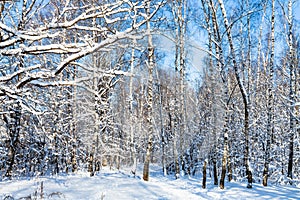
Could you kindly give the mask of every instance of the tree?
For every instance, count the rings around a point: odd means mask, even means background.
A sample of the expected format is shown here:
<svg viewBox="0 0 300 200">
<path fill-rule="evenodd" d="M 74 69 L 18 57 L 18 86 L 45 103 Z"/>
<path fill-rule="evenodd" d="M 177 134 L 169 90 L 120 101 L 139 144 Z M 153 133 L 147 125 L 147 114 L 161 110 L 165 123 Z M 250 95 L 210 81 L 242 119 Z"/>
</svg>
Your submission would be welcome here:
<svg viewBox="0 0 300 200">
<path fill-rule="evenodd" d="M 295 127 L 296 123 L 295 101 L 296 93 L 296 82 L 295 59 L 296 61 L 294 49 L 293 34 L 293 5 L 292 0 L 288 0 L 288 14 L 287 18 L 289 30 L 288 28 L 288 35 L 289 57 L 289 72 L 290 70 L 289 77 L 290 81 L 289 86 L 290 92 L 289 96 L 290 106 L 291 111 L 290 112 L 290 122 L 289 149 L 288 166 L 288 170 L 287 175 L 291 180 L 293 177 L 293 172 L 294 144 L 294 137 L 296 129 Z"/>
<path fill-rule="evenodd" d="M 217 110 L 218 110 L 216 96 L 218 96 L 218 92 L 216 90 L 216 86 L 218 81 L 217 76 L 222 80 L 224 84 L 226 78 L 222 77 L 225 74 L 221 74 L 221 78 L 215 71 L 219 70 L 224 72 L 224 62 L 223 51 L 221 43 L 221 39 L 218 21 L 217 20 L 217 12 L 214 4 L 211 0 L 209 1 L 202 1 L 202 6 L 205 13 L 206 28 L 208 32 L 209 36 L 209 53 L 210 51 L 209 58 L 209 74 L 211 82 L 210 88 L 212 93 L 211 96 L 211 107 L 209 108 L 212 115 L 210 125 L 212 126 L 211 131 L 213 143 L 212 148 L 212 156 L 213 169 L 214 185 L 218 185 L 217 162 L 217 153 L 218 155 L 217 148 L 218 144 L 217 139 L 217 133 L 218 129 L 217 120 L 217 115 L 218 117 Z M 216 59 L 217 59 L 216 64 L 216 69 L 214 69 L 213 54 L 215 51 Z M 225 87 L 227 87 L 226 84 L 225 82 Z M 214 51 L 213 50 L 214 45 Z"/>
<path fill-rule="evenodd" d="M 148 94 L 147 101 L 147 115 L 148 135 L 148 143 L 146 152 L 146 156 L 144 164 L 143 175 L 143 179 L 146 181 L 150 180 L 149 179 L 149 168 L 151 153 L 153 146 L 153 80 L 154 60 L 154 49 L 152 39 L 151 30 L 150 19 L 151 11 L 150 13 L 151 6 L 151 2 L 150 0 L 146 2 L 146 13 L 148 18 L 147 21 L 148 52 L 148 61 L 147 65 L 148 69 L 148 77 L 149 75 L 147 87 L 148 86 L 147 96 Z"/>
<path fill-rule="evenodd" d="M 242 81 L 239 73 L 238 66 L 236 59 L 234 45 L 232 39 L 232 37 L 229 25 L 225 8 L 223 1 L 224 0 L 218 0 L 222 13 L 224 21 L 224 23 L 227 35 L 230 48 L 232 57 L 233 67 L 240 91 L 242 95 L 244 107 L 244 125 L 245 145 L 245 151 L 244 156 L 246 172 L 248 180 L 248 184 L 247 186 L 248 188 L 252 188 L 252 173 L 250 169 L 249 162 L 249 113 L 250 107 L 249 96 Z"/>
<path fill-rule="evenodd" d="M 274 67 L 275 47 L 275 0 L 272 0 L 272 6 L 271 27 L 271 51 L 269 67 L 269 80 L 267 93 L 268 95 L 268 109 L 267 130 L 267 140 L 265 156 L 265 161 L 263 175 L 263 185 L 267 187 L 267 184 L 269 173 L 270 152 L 271 144 L 271 138 L 273 137 L 274 131 L 274 91 L 273 87 L 274 83 L 273 76 L 274 78 Z"/>
<path fill-rule="evenodd" d="M 67 160 L 72 160 L 73 172 L 76 168 L 76 143 L 82 142 L 82 138 L 74 133 L 78 131 L 78 117 L 71 115 L 77 96 L 75 87 L 88 89 L 85 84 L 90 80 L 89 72 L 95 70 L 111 78 L 126 74 L 123 70 L 109 69 L 98 70 L 97 66 L 87 67 L 83 60 L 96 52 L 110 51 L 125 41 L 138 40 L 142 38 L 140 30 L 150 18 L 152 18 L 160 7 L 160 3 L 154 4 L 146 17 L 143 2 L 132 3 L 127 1 L 113 2 L 96 2 L 92 4 L 85 1 L 68 1 L 64 4 L 55 0 L 47 1 L 0 2 L 0 25 L 1 29 L 0 50 L 1 58 L 0 62 L 1 68 L 0 86 L 1 90 L 0 95 L 2 100 L 6 102 L 7 108 L 3 107 L 2 117 L 10 127 L 9 137 L 11 141 L 8 146 L 3 145 L 3 151 L 7 152 L 7 161 L 4 165 L 7 176 L 11 176 L 17 165 L 14 161 L 23 162 L 15 157 L 21 155 L 18 141 L 21 131 L 28 139 L 27 134 L 20 125 L 21 116 L 26 111 L 32 118 L 28 116 L 30 120 L 36 116 L 41 124 L 41 128 L 37 128 L 35 132 L 42 131 L 45 135 L 47 131 L 51 132 L 51 136 L 45 138 L 44 143 L 40 143 L 39 149 L 45 149 L 49 148 L 49 152 L 40 152 L 41 157 L 50 156 L 49 168 L 56 165 L 54 172 L 58 172 L 58 168 L 63 167 L 67 172 L 71 163 Z M 59 87 L 61 87 L 53 101 L 49 100 L 46 93 Z M 50 103 L 54 105 L 57 99 L 62 100 L 62 104 L 55 104 L 59 107 L 51 108 Z M 108 86 L 110 80 L 103 78 L 103 86 Z M 44 123 L 50 120 L 52 132 Z M 72 119 L 71 124 L 66 125 L 67 119 Z M 37 124 L 33 121 L 27 123 L 33 126 Z M 77 157 L 81 157 L 78 161 L 84 160 L 81 154 Z M 6 112 L 8 107 L 14 112 Z M 16 58 L 20 60 L 11 65 Z M 32 137 L 35 131 L 29 131 Z M 58 99 L 60 93 L 64 97 Z M 112 127 L 111 121 L 106 122 Z M 74 76 L 79 72 L 79 78 Z M 91 151 L 85 149 L 82 153 Z M 38 136 L 31 139 L 38 140 Z M 114 133 L 109 131 L 109 136 Z M 95 94 L 92 88 L 90 92 Z M 51 119 L 58 123 L 54 124 Z M 58 155 L 63 157 L 59 160 Z M 39 99 L 42 95 L 43 99 Z M 18 108 L 14 107 L 18 104 Z"/>
</svg>

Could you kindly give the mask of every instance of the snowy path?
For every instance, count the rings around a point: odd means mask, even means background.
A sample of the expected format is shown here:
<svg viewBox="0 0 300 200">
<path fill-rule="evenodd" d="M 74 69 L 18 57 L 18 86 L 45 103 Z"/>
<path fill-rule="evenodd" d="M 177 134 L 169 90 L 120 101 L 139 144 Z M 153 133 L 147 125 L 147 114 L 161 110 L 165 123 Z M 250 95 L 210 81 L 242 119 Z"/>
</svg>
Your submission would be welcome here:
<svg viewBox="0 0 300 200">
<path fill-rule="evenodd" d="M 53 177 L 37 178 L 33 180 L 17 180 L 0 182 L 0 199 L 5 199 L 5 196 L 11 196 L 15 199 L 18 199 L 30 196 L 36 196 L 36 199 L 41 199 L 41 182 L 43 182 L 43 192 L 42 197 L 45 199 L 72 199 L 81 200 L 79 199 L 94 200 L 104 199 L 113 200 L 133 200 L 137 199 L 154 200 L 182 200 L 221 199 L 260 199 L 300 199 L 300 188 L 277 186 L 264 187 L 260 185 L 255 184 L 253 189 L 246 189 L 244 184 L 236 183 L 228 183 L 225 190 L 221 190 L 213 186 L 208 181 L 208 189 L 201 189 L 201 180 L 193 178 L 184 178 L 177 180 L 167 177 L 163 177 L 157 170 L 151 171 L 151 178 L 149 182 L 142 181 L 139 177 L 135 178 L 128 173 L 112 171 L 104 168 L 100 174 L 94 177 L 89 177 L 87 173 L 83 173 L 74 175 Z"/>
</svg>

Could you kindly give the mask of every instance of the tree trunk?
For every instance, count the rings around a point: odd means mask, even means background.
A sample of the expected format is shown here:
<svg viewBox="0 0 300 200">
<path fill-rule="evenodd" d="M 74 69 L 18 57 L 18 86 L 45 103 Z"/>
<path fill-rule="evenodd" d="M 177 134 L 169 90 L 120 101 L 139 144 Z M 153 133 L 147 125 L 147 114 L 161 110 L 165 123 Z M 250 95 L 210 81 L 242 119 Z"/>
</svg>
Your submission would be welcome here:
<svg viewBox="0 0 300 200">
<path fill-rule="evenodd" d="M 176 36 L 175 41 L 175 58 L 176 88 L 176 92 L 175 96 L 176 100 L 176 106 L 179 106 L 175 111 L 175 120 L 176 120 L 174 132 L 175 134 L 175 139 L 179 138 L 179 146 L 175 153 L 179 155 L 179 158 L 175 158 L 175 167 L 177 170 L 177 160 L 179 159 L 178 163 L 179 165 L 179 172 L 175 172 L 176 178 L 179 178 L 180 170 L 184 170 L 185 166 L 184 159 L 183 160 L 184 154 L 184 136 L 186 128 L 185 103 L 185 24 L 185 18 L 186 0 L 179 0 L 177 1 L 172 1 L 172 8 L 174 20 L 176 24 L 175 31 L 176 31 L 175 36 Z M 178 82 L 179 87 L 177 87 L 177 80 Z M 178 77 L 179 75 L 179 81 Z M 179 95 L 179 97 L 176 96 Z"/>
<path fill-rule="evenodd" d="M 225 115 L 224 126 L 223 130 L 224 134 L 223 148 L 222 167 L 221 175 L 220 180 L 220 189 L 224 189 L 225 185 L 225 181 L 227 165 L 228 155 L 228 141 L 229 137 L 228 133 L 229 133 L 228 127 L 229 123 L 229 115 L 230 111 L 229 109 L 231 98 L 231 96 L 229 96 L 228 92 L 231 88 L 230 80 L 228 78 L 224 78 L 225 88 L 224 96 L 227 101 Z M 223 76 L 226 77 L 226 75 Z"/>
<path fill-rule="evenodd" d="M 153 143 L 153 121 L 152 117 L 153 103 L 153 78 L 154 58 L 154 51 L 152 39 L 150 23 L 150 19 L 149 18 L 147 22 L 148 42 L 148 71 L 149 75 L 148 84 L 148 95 L 147 116 L 148 136 L 148 143 L 146 152 L 146 156 L 144 165 L 143 174 L 143 179 L 146 181 L 150 180 L 149 179 L 149 166 L 150 162 Z M 147 1 L 146 9 L 147 15 L 148 16 L 150 16 L 150 9 L 151 1 Z"/>
<path fill-rule="evenodd" d="M 185 172 L 184 159 L 184 137 L 186 129 L 186 125 L 185 98 L 185 13 L 186 5 L 185 7 L 186 2 L 185 0 L 181 0 L 180 3 L 178 16 L 179 18 L 179 54 L 180 74 L 180 117 L 179 121 L 180 125 L 179 133 L 180 141 L 180 156 L 181 170 Z"/>
<path fill-rule="evenodd" d="M 130 100 L 129 105 L 129 114 L 130 120 L 129 118 L 130 126 L 130 148 L 133 165 L 131 170 L 134 175 L 136 174 L 137 163 L 136 150 L 135 144 L 134 141 L 134 121 L 133 117 L 134 113 L 133 108 L 133 73 L 134 67 L 135 51 L 134 46 L 135 48 L 136 42 L 134 41 L 132 49 L 131 58 L 130 72 L 131 72 L 130 78 L 129 95 Z"/>
<path fill-rule="evenodd" d="M 231 182 L 233 178 L 233 173 L 232 175 L 233 171 L 232 173 L 232 167 L 231 156 L 228 156 L 228 182 Z M 230 146 L 229 148 L 230 144 L 228 147 L 230 150 Z"/>
<path fill-rule="evenodd" d="M 267 108 L 268 112 L 267 129 L 265 157 L 265 160 L 263 174 L 263 186 L 267 186 L 268 182 L 269 165 L 270 161 L 271 141 L 272 135 L 273 137 L 274 127 L 274 110 L 273 106 L 274 102 L 273 92 L 274 94 L 273 83 L 274 66 L 275 48 L 275 0 L 272 0 L 272 4 L 271 35 L 271 54 L 270 58 L 269 75 L 268 92 L 267 90 L 268 96 L 268 104 Z"/>
<path fill-rule="evenodd" d="M 77 116 L 77 89 L 76 84 L 74 87 L 73 85 L 72 104 L 72 116 L 73 118 L 71 126 L 73 139 L 72 140 L 71 144 L 72 144 L 71 160 L 72 166 L 72 171 L 73 173 L 76 172 L 78 167 L 77 162 L 77 142 L 78 144 L 77 137 L 77 120 L 76 122 Z M 77 73 L 76 66 L 74 66 L 73 69 L 74 76 L 73 77 L 73 81 L 76 81 L 76 77 Z"/>
<path fill-rule="evenodd" d="M 203 166 L 203 175 L 202 188 L 205 189 L 206 187 L 206 182 L 207 176 L 206 178 L 207 175 L 206 170 L 207 166 L 207 162 L 205 159 Z"/>
<path fill-rule="evenodd" d="M 224 131 L 224 144 L 222 162 L 222 168 L 220 180 L 220 189 L 224 189 L 225 185 L 226 170 L 227 166 L 228 152 L 228 116 L 229 112 L 228 107 L 230 105 L 227 105 L 227 109 L 225 113 Z M 227 94 L 227 87 L 226 90 L 225 97 L 228 98 L 229 98 Z"/>
<path fill-rule="evenodd" d="M 242 95 L 244 107 L 244 125 L 245 145 L 245 150 L 244 155 L 246 172 L 247 176 L 248 182 L 247 188 L 252 188 L 252 173 L 249 166 L 249 97 L 241 79 L 238 68 L 238 66 L 235 54 L 234 44 L 232 39 L 231 30 L 229 26 L 229 25 L 226 12 L 224 5 L 223 0 L 218 0 L 222 13 L 224 21 L 225 29 L 228 31 L 226 31 L 231 52 L 233 65 L 235 73 L 235 76 L 237 80 L 240 91 Z"/>
<path fill-rule="evenodd" d="M 173 144 L 173 153 L 174 157 L 175 173 L 175 179 L 178 179 L 180 177 L 180 173 L 179 160 L 178 156 L 177 143 L 176 145 L 177 141 L 174 137 Z"/>
<path fill-rule="evenodd" d="M 90 176 L 94 176 L 94 168 L 93 170 L 94 157 L 93 150 L 89 153 L 88 168 L 88 172 L 90 172 Z"/>
<path fill-rule="evenodd" d="M 288 166 L 288 170 L 287 175 L 291 180 L 293 177 L 293 167 L 294 147 L 294 138 L 296 127 L 295 129 L 296 122 L 295 103 L 295 99 L 296 93 L 295 95 L 296 87 L 295 89 L 296 82 L 295 67 L 295 58 L 293 45 L 293 21 L 292 4 L 292 0 L 289 0 L 288 5 L 288 15 L 289 35 L 288 34 L 289 40 L 289 56 L 290 84 L 290 92 L 289 96 L 290 100 L 290 110 L 291 108 L 290 115 L 290 123 L 289 144 L 289 149 Z"/>
<path fill-rule="evenodd" d="M 214 158 L 212 162 L 213 162 L 213 173 L 214 181 L 214 185 L 218 185 L 218 178 L 217 165 L 216 158 Z"/>
<path fill-rule="evenodd" d="M 171 109 L 169 113 L 169 126 L 171 131 L 172 132 L 170 133 L 174 135 L 173 142 L 173 155 L 175 171 L 175 179 L 178 179 L 180 174 L 180 170 L 178 156 L 177 144 L 177 140 L 174 122 L 175 122 L 176 119 L 173 119 L 172 114 L 173 111 L 174 113 L 174 105 L 170 105 Z"/>
<path fill-rule="evenodd" d="M 17 152 L 17 148 L 19 141 L 20 132 L 21 112 L 21 107 L 19 103 L 16 103 L 11 109 L 11 113 L 9 117 L 6 117 L 6 115 L 4 120 L 5 120 L 7 124 L 9 133 L 9 138 L 8 157 L 7 161 L 8 165 L 5 175 L 6 177 L 11 178 L 13 174 L 13 166 L 14 166 Z"/>
<path fill-rule="evenodd" d="M 156 71 L 159 82 L 158 84 L 159 100 L 159 109 L 160 123 L 161 137 L 161 141 L 162 163 L 162 170 L 165 177 L 167 174 L 166 167 L 166 163 L 165 146 L 165 142 L 166 144 L 165 137 L 165 132 L 163 123 L 162 108 L 163 104 L 162 99 L 162 90 L 159 76 L 157 72 L 157 68 L 156 67 Z"/>
<path fill-rule="evenodd" d="M 208 9 L 206 22 L 209 29 L 208 29 L 210 34 L 210 27 L 214 28 L 213 29 L 213 34 L 211 32 L 210 37 L 211 43 L 214 41 L 214 45 L 216 54 L 216 56 L 218 59 L 216 63 L 217 67 L 217 70 L 224 72 L 224 63 L 223 50 L 221 46 L 221 37 L 220 35 L 215 6 L 212 0 L 209 0 L 208 5 L 209 9 Z M 212 93 L 212 109 L 213 117 L 212 121 L 213 127 L 212 132 L 214 144 L 213 145 L 213 153 L 212 157 L 213 169 L 214 185 L 218 185 L 218 181 L 217 162 L 216 163 L 217 156 L 217 124 L 217 110 L 215 104 L 217 103 L 216 98 L 215 99 L 216 94 L 215 90 L 217 82 L 215 78 L 215 74 L 211 73 L 213 72 L 212 66 L 213 67 L 212 59 L 211 57 L 210 62 L 211 79 L 212 83 L 211 87 Z M 210 25 L 209 21 L 209 15 L 211 15 L 212 26 Z M 212 35 L 215 39 L 213 41 L 212 39 Z M 212 50 L 212 44 L 209 45 L 211 45 L 211 52 Z M 225 80 L 223 79 L 223 83 L 225 83 Z"/>
</svg>

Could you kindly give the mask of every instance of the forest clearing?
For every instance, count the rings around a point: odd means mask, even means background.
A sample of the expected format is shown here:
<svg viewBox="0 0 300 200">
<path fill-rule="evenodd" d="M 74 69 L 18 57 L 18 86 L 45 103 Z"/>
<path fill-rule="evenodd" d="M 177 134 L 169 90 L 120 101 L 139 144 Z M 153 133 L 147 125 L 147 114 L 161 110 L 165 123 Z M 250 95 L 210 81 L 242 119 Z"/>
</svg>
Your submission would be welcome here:
<svg viewBox="0 0 300 200">
<path fill-rule="evenodd" d="M 135 178 L 128 168 L 121 171 L 104 168 L 98 174 L 91 178 L 88 173 L 81 173 L 63 176 L 43 177 L 37 177 L 33 179 L 24 179 L 0 182 L 0 199 L 12 200 L 10 197 L 14 199 L 26 199 L 27 196 L 33 199 L 53 199 L 100 200 L 168 200 L 206 200 L 210 199 L 217 200 L 230 200 L 234 199 L 239 200 L 295 200 L 299 199 L 300 193 L 299 185 L 296 187 L 286 186 L 278 184 L 272 184 L 269 188 L 264 188 L 260 183 L 255 183 L 253 189 L 246 189 L 247 182 L 238 182 L 234 181 L 226 185 L 226 190 L 222 190 L 215 186 L 211 178 L 208 179 L 208 188 L 202 189 L 201 176 L 189 177 L 182 177 L 176 180 L 173 176 L 164 177 L 160 167 L 156 166 L 152 166 L 150 170 L 151 178 L 148 182 L 143 181 L 140 175 L 142 175 L 142 166 L 140 166 Z"/>
</svg>

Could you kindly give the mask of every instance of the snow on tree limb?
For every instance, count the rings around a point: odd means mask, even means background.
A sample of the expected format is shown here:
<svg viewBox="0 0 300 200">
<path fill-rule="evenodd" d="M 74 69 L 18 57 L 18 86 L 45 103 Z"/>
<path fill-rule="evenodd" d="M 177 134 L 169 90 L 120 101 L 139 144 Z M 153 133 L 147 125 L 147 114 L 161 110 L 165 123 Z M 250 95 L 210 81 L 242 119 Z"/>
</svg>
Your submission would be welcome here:
<svg viewBox="0 0 300 200">
<path fill-rule="evenodd" d="M 70 64 L 88 55 L 98 51 L 104 51 L 108 48 L 117 44 L 120 40 L 135 39 L 142 37 L 138 34 L 138 29 L 146 23 L 149 19 L 153 17 L 161 5 L 156 5 L 150 15 L 144 15 L 143 3 L 132 3 L 128 1 L 119 1 L 116 3 L 105 3 L 96 6 L 88 5 L 78 8 L 68 2 L 61 8 L 61 12 L 56 13 L 60 8 L 56 7 L 54 12 L 51 7 L 47 7 L 47 5 L 40 5 L 33 9 L 33 2 L 29 5 L 24 4 L 23 8 L 23 25 L 27 28 L 21 29 L 9 19 L 0 22 L 1 33 L 0 44 L 0 55 L 9 59 L 13 56 L 22 56 L 25 58 L 31 55 L 31 60 L 43 55 L 47 57 L 58 56 L 59 61 L 56 66 L 52 66 L 50 71 L 48 66 L 41 64 L 37 67 L 28 63 L 24 69 L 18 69 L 15 71 L 7 72 L 0 77 L 1 84 L 6 84 L 16 77 L 22 77 L 14 84 L 16 88 L 22 88 L 28 83 L 40 79 L 53 79 L 65 69 Z M 80 36 L 74 41 L 64 41 L 67 35 L 76 35 Z M 92 19 L 104 20 L 104 23 L 94 24 L 90 23 Z M 43 17 L 48 8 L 52 16 L 52 19 Z M 99 41 L 95 41 L 93 37 L 94 32 Z M 41 24 L 37 21 L 42 17 Z M 126 74 L 117 71 L 116 74 Z M 70 14 L 77 12 L 80 14 Z M 115 24 L 118 24 L 117 29 Z M 106 74 L 113 74 L 109 72 Z"/>
</svg>

